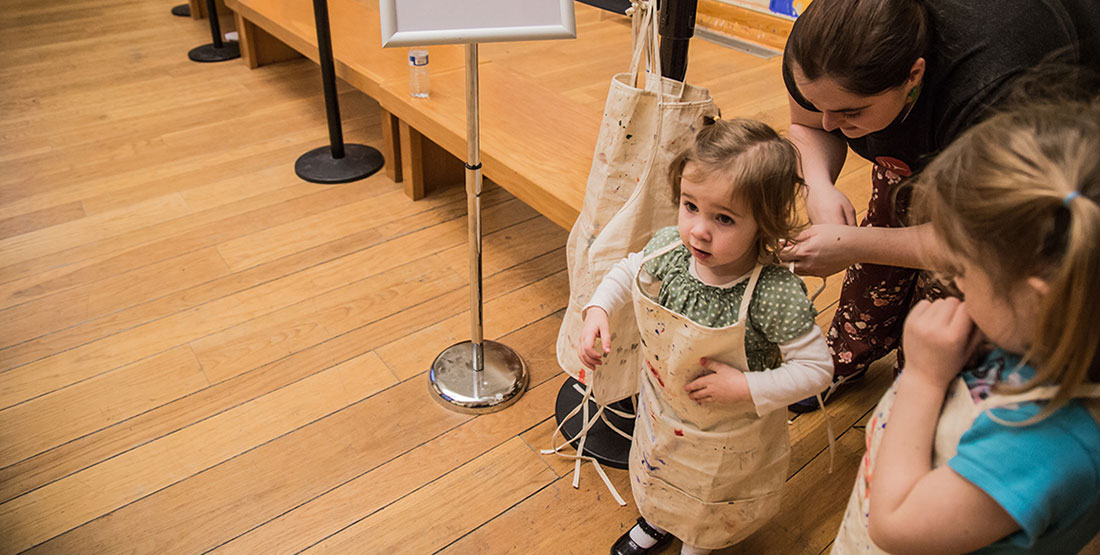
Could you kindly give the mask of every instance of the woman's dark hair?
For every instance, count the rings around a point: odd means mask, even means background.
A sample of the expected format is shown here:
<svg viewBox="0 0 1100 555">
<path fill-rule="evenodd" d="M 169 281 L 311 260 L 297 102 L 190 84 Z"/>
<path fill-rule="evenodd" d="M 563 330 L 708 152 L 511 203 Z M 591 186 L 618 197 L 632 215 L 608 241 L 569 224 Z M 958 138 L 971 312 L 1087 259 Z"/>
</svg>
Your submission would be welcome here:
<svg viewBox="0 0 1100 555">
<path fill-rule="evenodd" d="M 827 75 L 849 92 L 866 96 L 876 95 L 902 85 L 908 76 L 914 62 L 929 51 L 932 29 L 932 15 L 922 0 L 814 0 L 795 22 L 787 42 L 783 62 L 784 72 L 792 72 L 796 66 L 807 79 L 816 80 Z"/>
</svg>

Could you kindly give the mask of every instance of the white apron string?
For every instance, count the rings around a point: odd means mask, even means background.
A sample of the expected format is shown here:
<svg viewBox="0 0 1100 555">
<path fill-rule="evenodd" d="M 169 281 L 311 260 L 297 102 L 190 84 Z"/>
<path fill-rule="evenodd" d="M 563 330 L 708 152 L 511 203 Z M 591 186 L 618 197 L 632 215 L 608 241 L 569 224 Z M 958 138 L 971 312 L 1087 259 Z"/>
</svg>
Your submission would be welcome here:
<svg viewBox="0 0 1100 555">
<path fill-rule="evenodd" d="M 829 464 L 828 473 L 831 474 L 834 468 L 836 446 L 835 448 L 836 436 L 832 424 L 832 419 L 825 407 L 825 403 L 838 386 L 847 381 L 847 376 L 842 376 L 831 384 L 824 394 L 818 393 L 815 396 L 825 420 L 827 437 L 829 446 Z M 814 293 L 808 296 L 812 304 L 820 294 L 825 290 L 827 283 L 826 277 L 821 277 L 821 283 Z M 795 272 L 795 261 L 789 263 L 789 270 L 793 275 Z"/>
<path fill-rule="evenodd" d="M 581 464 L 584 460 L 591 462 L 601 479 L 620 506 L 625 506 L 626 502 L 618 492 L 596 459 L 582 454 L 587 437 L 587 433 L 603 414 L 604 407 L 599 407 L 595 415 L 589 416 L 588 402 L 591 396 L 592 390 L 591 386 L 586 386 L 580 403 L 564 417 L 552 434 L 550 444 L 554 445 L 556 437 L 560 434 L 565 442 L 550 449 L 544 449 L 539 452 L 543 454 L 554 454 L 575 461 L 572 486 L 578 489 Z M 583 426 L 574 437 L 567 439 L 562 429 L 566 422 L 583 410 L 582 418 Z M 579 438 L 579 442 L 576 449 L 576 454 L 568 454 L 561 451 Z M 621 435 L 622 431 L 616 429 Z"/>
<path fill-rule="evenodd" d="M 1049 400 L 1053 398 L 1057 392 L 1059 386 L 1038 386 L 1021 393 L 1004 395 L 994 394 L 981 401 L 975 409 L 980 413 L 1008 405 L 1026 402 Z M 1100 384 L 1081 384 L 1072 399 L 1095 399 L 1100 398 Z M 997 421 L 1002 421 L 991 413 L 990 417 Z"/>
</svg>

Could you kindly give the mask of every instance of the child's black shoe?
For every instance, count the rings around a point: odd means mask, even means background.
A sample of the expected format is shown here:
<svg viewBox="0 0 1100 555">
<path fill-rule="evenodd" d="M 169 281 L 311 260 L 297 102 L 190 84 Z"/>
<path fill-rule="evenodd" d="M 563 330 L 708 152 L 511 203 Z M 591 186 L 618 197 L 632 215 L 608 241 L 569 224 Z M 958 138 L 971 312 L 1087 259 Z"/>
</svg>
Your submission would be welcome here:
<svg viewBox="0 0 1100 555">
<path fill-rule="evenodd" d="M 672 536 L 670 533 L 661 533 L 648 524 L 643 517 L 638 517 L 636 525 L 621 536 L 613 545 L 610 551 L 610 555 L 643 555 L 656 550 L 668 543 Z M 634 528 L 640 529 L 643 533 L 656 541 L 656 543 L 647 548 L 642 547 L 636 543 L 630 536 L 631 532 Z"/>
</svg>

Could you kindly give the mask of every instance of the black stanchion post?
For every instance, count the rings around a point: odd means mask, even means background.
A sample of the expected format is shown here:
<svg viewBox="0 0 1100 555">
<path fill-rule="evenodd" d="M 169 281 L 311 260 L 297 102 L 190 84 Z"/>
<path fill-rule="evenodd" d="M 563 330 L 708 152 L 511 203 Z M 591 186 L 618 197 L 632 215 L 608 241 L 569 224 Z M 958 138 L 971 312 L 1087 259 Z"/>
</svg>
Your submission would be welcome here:
<svg viewBox="0 0 1100 555">
<path fill-rule="evenodd" d="M 213 42 L 211 44 L 199 46 L 189 51 L 188 56 L 192 61 L 204 63 L 225 61 L 241 57 L 237 41 L 223 41 L 217 9 L 215 0 L 207 0 L 207 18 L 210 24 Z"/>
<path fill-rule="evenodd" d="M 664 0 L 659 13 L 660 56 L 663 76 L 678 81 L 683 81 L 686 74 L 688 49 L 694 30 L 697 0 Z"/>
<path fill-rule="evenodd" d="M 361 144 L 345 144 L 343 140 L 335 78 L 327 0 L 314 0 L 315 23 L 318 41 L 318 58 L 321 71 L 330 141 L 330 146 L 316 148 L 300 156 L 295 163 L 295 172 L 303 180 L 315 183 L 332 184 L 350 182 L 370 176 L 383 167 L 383 156 L 377 149 Z"/>
</svg>

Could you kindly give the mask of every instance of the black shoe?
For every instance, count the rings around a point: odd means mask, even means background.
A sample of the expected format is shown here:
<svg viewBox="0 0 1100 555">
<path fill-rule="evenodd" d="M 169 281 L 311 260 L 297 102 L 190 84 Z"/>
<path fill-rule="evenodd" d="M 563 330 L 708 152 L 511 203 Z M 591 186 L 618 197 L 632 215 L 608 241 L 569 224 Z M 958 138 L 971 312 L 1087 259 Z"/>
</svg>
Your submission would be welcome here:
<svg viewBox="0 0 1100 555">
<path fill-rule="evenodd" d="M 649 553 L 662 547 L 671 540 L 672 535 L 669 533 L 660 533 L 646 522 L 644 518 L 638 517 L 636 527 L 640 528 L 645 534 L 656 540 L 656 544 L 648 548 L 641 547 L 630 538 L 630 532 L 633 528 L 618 538 L 611 548 L 610 555 L 643 555 Z"/>
<path fill-rule="evenodd" d="M 822 403 L 827 403 L 838 395 L 840 386 L 847 385 L 857 382 L 863 378 L 866 373 L 866 369 L 862 370 L 849 376 L 841 376 L 835 377 L 831 386 L 820 394 L 822 401 L 820 404 L 816 395 L 791 404 L 787 407 L 792 413 L 801 414 L 813 412 L 821 408 Z"/>
</svg>

